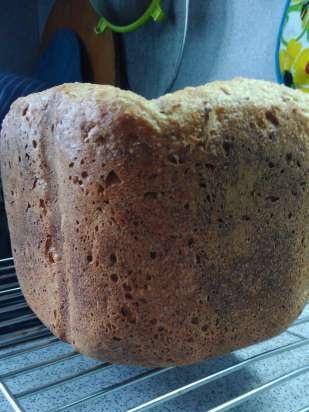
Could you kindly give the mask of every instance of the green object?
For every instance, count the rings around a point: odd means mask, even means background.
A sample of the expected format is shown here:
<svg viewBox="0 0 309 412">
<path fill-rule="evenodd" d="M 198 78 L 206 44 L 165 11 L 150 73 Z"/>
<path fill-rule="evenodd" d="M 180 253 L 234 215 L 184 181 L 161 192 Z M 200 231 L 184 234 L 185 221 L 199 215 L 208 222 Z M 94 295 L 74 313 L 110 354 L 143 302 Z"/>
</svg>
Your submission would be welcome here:
<svg viewBox="0 0 309 412">
<path fill-rule="evenodd" d="M 165 14 L 161 6 L 161 0 L 152 0 L 149 6 L 146 10 L 143 15 L 136 20 L 130 24 L 123 26 L 115 25 L 109 21 L 103 16 L 100 18 L 98 23 L 94 30 L 97 35 L 104 33 L 108 29 L 118 33 L 126 33 L 131 32 L 139 28 L 152 19 L 156 22 L 160 22 L 165 18 Z"/>
</svg>

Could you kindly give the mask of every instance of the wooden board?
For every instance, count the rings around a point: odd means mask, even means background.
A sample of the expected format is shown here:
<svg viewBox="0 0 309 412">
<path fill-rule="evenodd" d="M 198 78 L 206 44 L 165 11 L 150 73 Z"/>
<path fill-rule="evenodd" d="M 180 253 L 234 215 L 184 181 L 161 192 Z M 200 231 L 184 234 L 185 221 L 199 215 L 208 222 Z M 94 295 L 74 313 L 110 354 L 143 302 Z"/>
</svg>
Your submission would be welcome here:
<svg viewBox="0 0 309 412">
<path fill-rule="evenodd" d="M 88 0 L 56 0 L 47 21 L 43 34 L 41 47 L 44 48 L 55 31 L 61 28 L 68 28 L 73 30 L 79 36 L 82 46 L 82 62 L 83 80 L 103 84 L 115 84 L 115 52 L 112 32 L 108 31 L 102 35 L 96 35 L 93 30 L 98 21 L 99 17 L 93 9 Z"/>
</svg>

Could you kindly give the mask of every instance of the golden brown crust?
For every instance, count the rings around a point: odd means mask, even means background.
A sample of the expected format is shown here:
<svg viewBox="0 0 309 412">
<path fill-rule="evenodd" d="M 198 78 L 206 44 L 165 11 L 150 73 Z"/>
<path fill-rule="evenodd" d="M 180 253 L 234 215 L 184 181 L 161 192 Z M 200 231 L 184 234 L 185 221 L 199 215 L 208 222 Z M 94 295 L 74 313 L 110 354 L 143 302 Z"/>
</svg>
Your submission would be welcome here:
<svg viewBox="0 0 309 412">
<path fill-rule="evenodd" d="M 308 245 L 309 98 L 305 94 L 263 81 L 237 79 L 227 82 L 217 82 L 198 88 L 191 88 L 151 101 L 113 87 L 82 84 L 63 85 L 19 100 L 14 104 L 4 123 L 1 140 L 1 163 L 6 202 L 17 273 L 28 303 L 46 325 L 58 336 L 70 342 L 80 351 L 93 357 L 115 362 L 161 366 L 190 363 L 267 338 L 283 330 L 300 313 L 309 294 Z"/>
</svg>

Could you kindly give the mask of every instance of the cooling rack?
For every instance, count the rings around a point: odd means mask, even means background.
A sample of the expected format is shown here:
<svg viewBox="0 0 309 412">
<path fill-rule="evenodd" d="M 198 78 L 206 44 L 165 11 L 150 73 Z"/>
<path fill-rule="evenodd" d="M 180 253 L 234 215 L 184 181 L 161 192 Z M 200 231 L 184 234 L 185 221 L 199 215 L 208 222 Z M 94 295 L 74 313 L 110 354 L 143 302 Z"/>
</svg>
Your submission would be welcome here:
<svg viewBox="0 0 309 412">
<path fill-rule="evenodd" d="M 24 299 L 15 274 L 13 258 L 0 260 L 0 395 L 0 411 L 31 412 L 91 411 L 128 412 L 156 411 L 173 412 L 184 411 L 188 412 L 257 411 L 274 411 L 309 412 L 309 305 L 302 315 L 283 335 L 265 342 L 228 355 L 193 366 L 177 368 L 151 369 L 121 366 L 95 361 L 78 354 L 68 345 L 58 340 L 40 322 L 28 307 Z"/>
</svg>

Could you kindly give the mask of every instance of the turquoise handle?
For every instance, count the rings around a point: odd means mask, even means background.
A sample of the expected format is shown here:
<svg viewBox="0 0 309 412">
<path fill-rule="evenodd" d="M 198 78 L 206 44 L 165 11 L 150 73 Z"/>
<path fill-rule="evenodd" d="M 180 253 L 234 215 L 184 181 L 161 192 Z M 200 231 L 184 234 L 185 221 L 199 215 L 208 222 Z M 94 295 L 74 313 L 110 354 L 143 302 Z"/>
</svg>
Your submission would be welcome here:
<svg viewBox="0 0 309 412">
<path fill-rule="evenodd" d="M 128 25 L 122 26 L 115 25 L 102 16 L 94 30 L 97 35 L 102 34 L 108 29 L 118 33 L 126 33 L 131 32 L 136 30 L 146 23 L 152 18 L 155 22 L 160 22 L 166 17 L 164 12 L 161 6 L 161 0 L 153 0 L 143 15 L 135 21 Z"/>
</svg>

